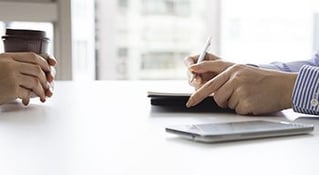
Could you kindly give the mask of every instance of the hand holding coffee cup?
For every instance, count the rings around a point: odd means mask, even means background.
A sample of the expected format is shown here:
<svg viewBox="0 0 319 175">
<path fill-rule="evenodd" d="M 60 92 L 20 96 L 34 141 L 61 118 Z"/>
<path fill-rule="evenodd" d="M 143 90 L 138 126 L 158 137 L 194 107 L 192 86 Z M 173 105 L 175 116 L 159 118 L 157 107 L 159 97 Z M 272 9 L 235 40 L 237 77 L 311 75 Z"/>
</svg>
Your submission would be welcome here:
<svg viewBox="0 0 319 175">
<path fill-rule="evenodd" d="M 21 92 L 15 94 L 15 98 L 21 98 L 23 103 L 26 105 L 29 103 L 29 98 L 33 96 L 38 96 L 43 103 L 46 99 L 46 97 L 52 96 L 53 90 L 53 82 L 55 74 L 55 70 L 54 67 L 56 63 L 55 59 L 47 54 L 49 40 L 43 31 L 29 30 L 24 30 L 6 29 L 6 35 L 2 37 L 4 44 L 5 54 L 1 54 L 2 57 L 7 58 L 7 60 L 14 60 L 19 65 L 20 73 L 16 78 L 17 81 L 20 77 L 20 81 L 16 83 L 21 87 Z"/>
</svg>

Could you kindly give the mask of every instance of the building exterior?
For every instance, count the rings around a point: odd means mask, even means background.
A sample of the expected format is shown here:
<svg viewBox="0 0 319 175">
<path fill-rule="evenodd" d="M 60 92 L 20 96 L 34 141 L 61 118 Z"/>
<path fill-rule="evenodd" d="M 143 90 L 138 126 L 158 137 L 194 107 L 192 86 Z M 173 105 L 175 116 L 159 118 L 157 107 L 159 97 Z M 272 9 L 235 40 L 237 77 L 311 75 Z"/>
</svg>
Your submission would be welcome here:
<svg viewBox="0 0 319 175">
<path fill-rule="evenodd" d="M 200 49 L 210 34 L 207 20 L 208 14 L 206 8 L 208 1 L 184 0 L 120 0 L 106 1 L 100 0 L 96 2 L 97 21 L 96 19 L 97 33 L 97 79 L 186 79 L 186 71 L 183 61 L 185 56 L 199 52 Z"/>
</svg>

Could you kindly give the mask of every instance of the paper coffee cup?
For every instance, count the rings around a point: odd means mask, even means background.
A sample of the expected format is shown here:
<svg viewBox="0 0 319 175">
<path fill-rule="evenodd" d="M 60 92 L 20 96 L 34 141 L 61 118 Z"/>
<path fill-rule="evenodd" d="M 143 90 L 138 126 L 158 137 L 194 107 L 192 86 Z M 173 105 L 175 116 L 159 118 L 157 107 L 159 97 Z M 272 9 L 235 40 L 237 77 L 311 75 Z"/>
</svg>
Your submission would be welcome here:
<svg viewBox="0 0 319 175">
<path fill-rule="evenodd" d="M 49 39 L 46 37 L 46 33 L 44 31 L 34 30 L 14 29 L 6 29 L 6 32 L 4 36 L 2 36 L 2 39 L 4 43 L 4 51 L 7 52 L 33 52 L 39 54 L 47 54 L 48 50 Z"/>
<path fill-rule="evenodd" d="M 45 59 L 48 54 L 48 48 L 49 40 L 46 36 L 46 32 L 37 30 L 12 29 L 6 29 L 6 33 L 5 34 L 2 38 L 4 45 L 4 51 L 7 52 L 33 52 L 40 55 L 44 56 Z M 33 93 L 32 92 L 31 97 L 35 97 L 37 96 Z"/>
</svg>

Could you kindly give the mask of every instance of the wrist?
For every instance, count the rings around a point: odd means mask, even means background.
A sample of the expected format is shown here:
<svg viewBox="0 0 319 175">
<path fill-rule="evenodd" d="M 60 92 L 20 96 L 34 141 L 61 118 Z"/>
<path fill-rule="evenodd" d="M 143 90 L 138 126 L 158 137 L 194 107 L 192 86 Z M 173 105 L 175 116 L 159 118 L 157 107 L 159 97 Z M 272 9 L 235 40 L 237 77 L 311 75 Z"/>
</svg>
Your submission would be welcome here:
<svg viewBox="0 0 319 175">
<path fill-rule="evenodd" d="M 293 73 L 283 73 L 286 74 L 280 81 L 282 81 L 284 86 L 283 86 L 282 90 L 283 96 L 281 104 L 282 104 L 283 109 L 291 108 L 292 106 L 292 98 L 295 82 L 297 78 L 297 74 Z"/>
</svg>

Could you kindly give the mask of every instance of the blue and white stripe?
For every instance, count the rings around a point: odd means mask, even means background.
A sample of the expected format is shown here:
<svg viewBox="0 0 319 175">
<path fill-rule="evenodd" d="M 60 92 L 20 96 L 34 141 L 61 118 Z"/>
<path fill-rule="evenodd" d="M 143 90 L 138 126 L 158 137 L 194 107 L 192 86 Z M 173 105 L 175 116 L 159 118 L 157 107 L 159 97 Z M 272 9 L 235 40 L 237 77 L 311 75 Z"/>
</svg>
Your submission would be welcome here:
<svg viewBox="0 0 319 175">
<path fill-rule="evenodd" d="M 319 115 L 319 67 L 305 65 L 303 66 L 302 66 L 297 77 L 293 93 L 292 99 L 293 107 L 294 111 L 303 113 Z"/>
</svg>

